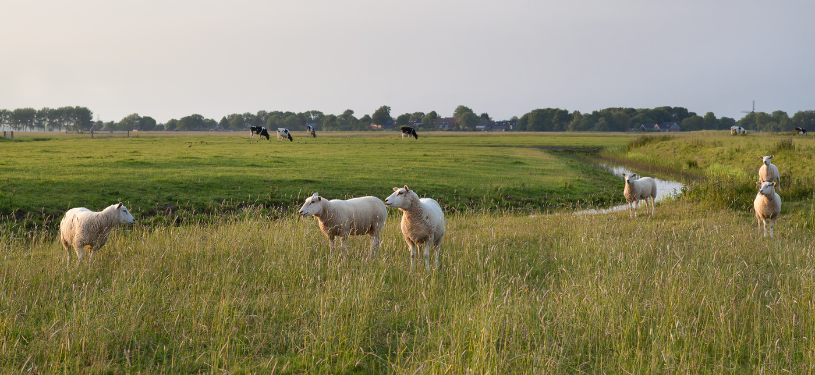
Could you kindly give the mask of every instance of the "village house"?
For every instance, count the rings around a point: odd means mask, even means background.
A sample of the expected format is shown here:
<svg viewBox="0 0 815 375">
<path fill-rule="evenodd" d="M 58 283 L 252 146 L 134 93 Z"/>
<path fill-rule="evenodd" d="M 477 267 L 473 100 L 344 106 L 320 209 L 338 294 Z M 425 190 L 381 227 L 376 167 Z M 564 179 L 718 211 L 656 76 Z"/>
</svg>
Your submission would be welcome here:
<svg viewBox="0 0 815 375">
<path fill-rule="evenodd" d="M 495 124 L 495 121 L 492 121 L 488 119 L 484 119 L 482 118 L 476 126 L 475 131 L 487 132 L 492 130 Z"/>
<path fill-rule="evenodd" d="M 455 127 L 456 123 L 458 119 L 457 117 L 446 117 L 444 118 L 439 118 L 434 121 L 435 130 L 449 130 Z"/>
<path fill-rule="evenodd" d="M 661 124 L 645 124 L 641 125 L 640 130 L 643 131 L 669 132 L 680 132 L 680 127 L 674 122 L 665 122 Z"/>
</svg>

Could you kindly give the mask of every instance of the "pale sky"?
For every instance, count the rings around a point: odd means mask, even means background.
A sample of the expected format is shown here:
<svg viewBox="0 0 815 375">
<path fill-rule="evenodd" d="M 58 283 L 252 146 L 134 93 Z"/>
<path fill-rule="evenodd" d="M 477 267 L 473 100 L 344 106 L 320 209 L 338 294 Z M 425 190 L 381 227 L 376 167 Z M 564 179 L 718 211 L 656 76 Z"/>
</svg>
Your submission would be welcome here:
<svg viewBox="0 0 815 375">
<path fill-rule="evenodd" d="M 117 1 L 85 0 L 62 1 L 0 0 L 0 108 L 87 106 L 104 121 L 118 120 L 134 112 L 163 122 L 195 113 L 218 120 L 229 113 L 286 110 L 297 112 L 314 109 L 336 115 L 349 108 L 359 117 L 389 104 L 393 116 L 407 112 L 435 110 L 448 117 L 459 103 L 500 120 L 538 108 L 554 107 L 585 112 L 610 107 L 684 106 L 693 112 L 740 118 L 756 99 L 756 111 L 784 110 L 791 116 L 798 110 L 815 110 L 815 1 L 746 1 L 580 0 L 558 1 L 403 0 L 191 1 L 165 0 Z"/>
</svg>

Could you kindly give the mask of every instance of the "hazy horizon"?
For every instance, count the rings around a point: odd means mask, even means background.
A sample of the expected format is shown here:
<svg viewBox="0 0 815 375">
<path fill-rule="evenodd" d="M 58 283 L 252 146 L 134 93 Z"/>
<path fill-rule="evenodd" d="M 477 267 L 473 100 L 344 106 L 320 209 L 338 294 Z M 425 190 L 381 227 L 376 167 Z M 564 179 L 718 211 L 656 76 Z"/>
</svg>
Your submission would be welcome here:
<svg viewBox="0 0 815 375">
<path fill-rule="evenodd" d="M 294 111 L 318 110 L 335 115 L 352 108 L 358 118 L 385 104 L 391 107 L 393 117 L 405 112 L 432 111 L 448 117 L 459 104 L 502 120 L 538 108 L 555 107 L 586 112 L 609 107 L 651 108 L 664 105 L 685 107 L 701 115 L 711 110 L 719 117 L 741 118 L 755 99 L 757 111 L 783 110 L 790 114 L 815 108 L 815 78 L 812 67 L 815 56 L 815 25 L 809 19 L 815 12 L 815 2 L 687 1 L 682 4 L 644 1 L 495 2 L 481 1 L 277 1 L 198 2 L 188 1 L 117 3 L 90 0 L 70 2 L 34 1 L 0 3 L 0 51 L 0 108 L 86 106 L 104 121 L 117 121 L 133 112 L 162 122 L 196 113 L 218 120 L 226 114 L 275 110 Z"/>
</svg>

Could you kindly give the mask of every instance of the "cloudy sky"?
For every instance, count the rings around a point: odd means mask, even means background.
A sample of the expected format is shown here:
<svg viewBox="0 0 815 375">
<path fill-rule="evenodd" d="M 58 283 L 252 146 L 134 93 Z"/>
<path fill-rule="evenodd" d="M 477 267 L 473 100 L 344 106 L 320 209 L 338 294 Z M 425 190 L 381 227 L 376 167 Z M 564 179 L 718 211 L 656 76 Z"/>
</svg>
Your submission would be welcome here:
<svg viewBox="0 0 815 375">
<path fill-rule="evenodd" d="M 133 112 L 163 121 L 196 113 L 218 120 L 226 114 L 272 110 L 304 111 L 314 109 L 336 114 L 350 108 L 360 117 L 383 105 L 392 106 L 392 114 L 433 110 L 449 116 L 460 103 L 500 120 L 546 106 L 585 111 L 611 107 L 683 106 L 698 113 L 740 118 L 755 99 L 757 111 L 815 110 L 815 1 L 692 0 L 688 1 L 638 0 L 501 0 L 382 0 L 206 1 L 152 0 L 130 1 L 75 0 L 71 1 L 0 0 L 0 108 L 87 106 L 104 121 L 117 120 Z"/>
</svg>

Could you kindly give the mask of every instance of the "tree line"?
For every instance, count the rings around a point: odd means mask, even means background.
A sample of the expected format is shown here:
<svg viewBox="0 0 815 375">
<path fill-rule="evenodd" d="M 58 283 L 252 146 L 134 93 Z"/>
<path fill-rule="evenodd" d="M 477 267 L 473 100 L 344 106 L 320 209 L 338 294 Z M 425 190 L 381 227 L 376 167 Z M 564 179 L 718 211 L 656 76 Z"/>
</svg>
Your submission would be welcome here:
<svg viewBox="0 0 815 375">
<path fill-rule="evenodd" d="M 184 131 L 227 130 L 243 131 L 248 126 L 265 126 L 272 129 L 277 128 L 302 129 L 307 124 L 316 124 L 318 129 L 330 131 L 372 131 L 372 125 L 399 127 L 413 123 L 422 130 L 433 130 L 435 121 L 441 117 L 436 111 L 405 113 L 392 118 L 390 106 L 382 105 L 370 115 L 366 114 L 358 118 L 350 108 L 339 114 L 326 114 L 317 110 L 300 112 L 260 110 L 256 113 L 236 113 L 223 116 L 220 121 L 195 114 L 161 123 L 149 116 L 141 116 L 136 113 L 126 116 L 118 121 L 93 121 L 93 112 L 84 106 L 34 109 L 22 108 L 12 110 L 0 109 L 0 126 L 16 130 L 62 131 L 113 130 L 138 130 L 143 131 L 180 130 Z M 613 107 L 587 113 L 556 108 L 535 109 L 519 117 L 511 117 L 517 121 L 515 131 L 627 131 L 631 129 L 639 130 L 642 125 L 676 122 L 683 131 L 708 130 L 725 130 L 736 124 L 753 131 L 780 132 L 792 131 L 796 127 L 815 129 L 815 110 L 799 111 L 790 117 L 783 111 L 750 113 L 738 121 L 728 117 L 717 118 L 713 112 L 708 112 L 701 116 L 683 107 L 664 106 L 648 109 Z M 488 113 L 478 114 L 468 106 L 458 105 L 452 113 L 457 120 L 452 130 L 473 131 L 481 120 L 493 120 Z"/>
</svg>

